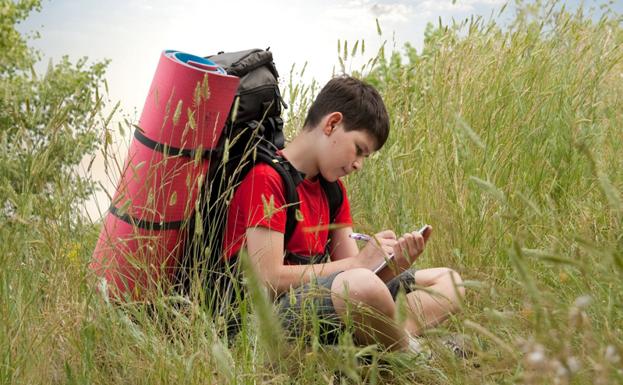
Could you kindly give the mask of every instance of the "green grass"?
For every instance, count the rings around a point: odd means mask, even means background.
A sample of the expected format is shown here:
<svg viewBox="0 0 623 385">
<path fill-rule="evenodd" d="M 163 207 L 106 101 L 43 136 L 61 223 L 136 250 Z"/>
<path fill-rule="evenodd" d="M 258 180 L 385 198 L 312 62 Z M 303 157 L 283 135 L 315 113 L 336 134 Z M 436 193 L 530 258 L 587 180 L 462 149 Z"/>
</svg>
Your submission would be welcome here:
<svg viewBox="0 0 623 385">
<path fill-rule="evenodd" d="M 400 234 L 428 222 L 435 232 L 417 267 L 449 266 L 459 271 L 469 286 L 462 312 L 429 334 L 464 333 L 473 341 L 476 358 L 470 362 L 457 361 L 429 338 L 436 358 L 429 363 L 413 356 L 354 346 L 347 336 L 334 348 L 285 342 L 273 327 L 269 304 L 262 295 L 252 296 L 247 305 L 255 310 L 246 320 L 240 337 L 230 345 L 218 336 L 219 320 L 212 319 L 198 304 L 174 296 L 158 299 L 156 316 L 148 316 L 139 305 L 110 306 L 92 290 L 93 279 L 87 265 L 100 228 L 77 219 L 70 200 L 60 192 L 49 195 L 45 208 L 55 214 L 42 219 L 33 215 L 43 204 L 23 191 L 14 198 L 16 213 L 0 225 L 0 383 L 142 384 L 279 383 L 397 383 L 450 384 L 491 383 L 558 384 L 623 383 L 623 125 L 623 32 L 621 15 L 608 13 L 599 20 L 580 13 L 560 12 L 560 3 L 526 7 L 505 27 L 480 19 L 428 29 L 423 52 L 407 46 L 401 53 L 380 51 L 374 65 L 361 71 L 382 93 L 392 118 L 392 131 L 386 147 L 366 161 L 363 171 L 346 179 L 357 229 L 368 232 L 390 227 Z M 317 86 L 297 82 L 294 72 L 289 86 L 292 105 L 297 106 L 288 117 L 290 134 L 298 127 Z M 372 357 L 367 363 L 358 358 L 367 353 Z"/>
</svg>

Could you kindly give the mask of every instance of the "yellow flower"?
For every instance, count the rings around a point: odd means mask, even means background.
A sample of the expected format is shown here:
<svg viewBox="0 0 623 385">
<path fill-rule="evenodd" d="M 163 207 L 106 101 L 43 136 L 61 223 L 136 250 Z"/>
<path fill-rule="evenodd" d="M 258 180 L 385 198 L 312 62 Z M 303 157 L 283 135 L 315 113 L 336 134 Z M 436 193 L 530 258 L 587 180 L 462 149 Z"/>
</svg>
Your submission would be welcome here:
<svg viewBox="0 0 623 385">
<path fill-rule="evenodd" d="M 67 258 L 72 265 L 76 265 L 76 266 L 80 264 L 80 252 L 81 247 L 79 243 L 75 243 L 70 244 L 68 248 L 68 250 L 66 254 Z"/>
<path fill-rule="evenodd" d="M 566 282 L 569 280 L 569 276 L 566 272 L 562 271 L 559 274 L 559 279 L 561 283 L 565 283 Z"/>
</svg>

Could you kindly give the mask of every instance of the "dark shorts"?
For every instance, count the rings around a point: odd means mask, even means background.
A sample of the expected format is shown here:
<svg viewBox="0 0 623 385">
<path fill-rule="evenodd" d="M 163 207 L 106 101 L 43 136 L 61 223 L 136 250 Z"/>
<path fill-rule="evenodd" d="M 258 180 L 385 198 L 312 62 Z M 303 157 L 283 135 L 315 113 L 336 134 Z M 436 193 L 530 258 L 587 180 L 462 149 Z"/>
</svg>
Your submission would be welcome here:
<svg viewBox="0 0 623 385">
<path fill-rule="evenodd" d="M 346 328 L 335 310 L 331 297 L 331 287 L 336 276 L 343 272 L 337 272 L 327 277 L 320 277 L 309 283 L 293 289 L 277 298 L 278 312 L 285 330 L 292 337 L 307 337 L 318 336 L 320 344 L 336 344 L 340 335 Z M 416 270 L 412 268 L 405 271 L 391 280 L 386 285 L 394 301 L 400 290 L 404 290 L 405 294 L 413 291 L 415 282 L 414 274 Z"/>
</svg>

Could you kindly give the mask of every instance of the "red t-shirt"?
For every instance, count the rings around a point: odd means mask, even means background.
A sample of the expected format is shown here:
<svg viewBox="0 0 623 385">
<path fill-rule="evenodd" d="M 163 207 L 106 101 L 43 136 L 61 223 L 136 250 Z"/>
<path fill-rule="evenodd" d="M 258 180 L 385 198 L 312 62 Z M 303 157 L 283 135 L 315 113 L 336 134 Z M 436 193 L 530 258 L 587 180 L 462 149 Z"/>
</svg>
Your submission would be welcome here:
<svg viewBox="0 0 623 385">
<path fill-rule="evenodd" d="M 287 211 L 285 197 L 285 186 L 283 180 L 276 170 L 269 165 L 261 163 L 253 167 L 237 188 L 232 199 L 228 212 L 226 230 L 223 242 L 223 250 L 228 258 L 234 255 L 242 248 L 245 238 L 246 229 L 257 226 L 265 227 L 285 234 Z M 312 256 L 324 253 L 326 245 L 328 241 L 330 216 L 328 200 L 318 179 L 312 180 L 305 179 L 296 187 L 300 202 L 298 221 L 292 236 L 286 246 L 286 250 L 304 256 Z M 349 204 L 344 186 L 339 180 L 339 185 L 342 190 L 343 202 L 336 214 L 335 224 L 352 225 L 352 221 Z"/>
</svg>

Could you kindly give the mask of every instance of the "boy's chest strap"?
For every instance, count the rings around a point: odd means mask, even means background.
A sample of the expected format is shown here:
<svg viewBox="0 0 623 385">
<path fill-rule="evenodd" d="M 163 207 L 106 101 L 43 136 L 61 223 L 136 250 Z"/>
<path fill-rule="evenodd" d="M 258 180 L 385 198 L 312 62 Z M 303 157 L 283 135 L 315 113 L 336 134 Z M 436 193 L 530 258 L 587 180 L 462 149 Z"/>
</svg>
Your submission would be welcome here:
<svg viewBox="0 0 623 385">
<path fill-rule="evenodd" d="M 296 265 L 304 265 L 319 264 L 328 262 L 328 254 L 324 253 L 311 256 L 305 256 L 287 251 L 285 255 L 284 260 L 287 264 Z"/>
</svg>

